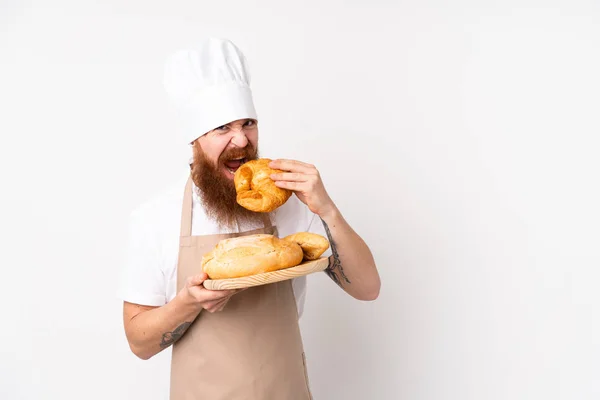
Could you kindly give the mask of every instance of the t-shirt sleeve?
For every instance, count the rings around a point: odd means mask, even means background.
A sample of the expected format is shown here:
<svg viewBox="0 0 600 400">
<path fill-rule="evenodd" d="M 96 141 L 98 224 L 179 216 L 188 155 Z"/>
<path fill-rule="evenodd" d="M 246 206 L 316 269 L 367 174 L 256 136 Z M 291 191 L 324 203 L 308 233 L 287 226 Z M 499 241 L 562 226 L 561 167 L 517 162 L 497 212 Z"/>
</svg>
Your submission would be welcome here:
<svg viewBox="0 0 600 400">
<path fill-rule="evenodd" d="M 117 296 L 124 301 L 149 306 L 163 306 L 166 302 L 166 289 L 165 278 L 161 264 L 160 245 L 156 231 L 152 229 L 147 219 L 134 213 L 130 216 L 125 257 L 119 280 Z"/>
<path fill-rule="evenodd" d="M 329 238 L 326 231 L 322 221 L 319 216 L 309 211 L 309 224 L 306 231 L 313 233 L 318 234 L 324 237 L 329 240 Z M 332 255 L 331 245 L 323 254 L 321 257 L 328 257 Z"/>
</svg>

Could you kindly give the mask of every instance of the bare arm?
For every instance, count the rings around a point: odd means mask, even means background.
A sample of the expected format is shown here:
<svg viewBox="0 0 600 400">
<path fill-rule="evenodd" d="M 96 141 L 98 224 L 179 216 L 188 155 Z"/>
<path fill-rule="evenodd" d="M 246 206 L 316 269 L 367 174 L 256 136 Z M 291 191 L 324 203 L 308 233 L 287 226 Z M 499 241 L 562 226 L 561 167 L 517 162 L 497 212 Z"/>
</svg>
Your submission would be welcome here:
<svg viewBox="0 0 600 400">
<path fill-rule="evenodd" d="M 344 290 L 353 297 L 360 300 L 374 300 L 379 296 L 380 286 L 380 278 L 371 251 L 360 236 L 356 233 L 343 217 L 338 209 L 328 194 L 321 179 L 320 174 L 314 165 L 294 160 L 275 160 L 270 163 L 271 168 L 284 170 L 280 173 L 274 173 L 270 176 L 274 181 L 276 186 L 294 191 L 297 197 L 308 206 L 310 210 L 321 218 L 328 236 L 332 251 L 329 268 L 325 272 Z"/>
<path fill-rule="evenodd" d="M 374 300 L 378 297 L 380 289 L 380 278 L 371 251 L 363 240 L 345 220 L 336 207 L 331 212 L 321 216 L 321 220 L 325 228 L 332 251 L 329 266 L 325 271 L 331 279 L 350 295 L 359 300 Z"/>
<path fill-rule="evenodd" d="M 166 305 L 159 307 L 145 306 L 124 302 L 123 312 L 125 331 L 132 352 L 142 359 L 149 359 L 178 340 L 185 332 L 201 310 L 195 304 L 184 304 L 178 296 Z"/>
<path fill-rule="evenodd" d="M 204 288 L 201 283 L 206 279 L 206 273 L 189 279 L 184 288 L 168 303 L 161 307 L 146 306 L 124 302 L 123 311 L 124 326 L 127 339 L 132 352 L 140 358 L 146 360 L 152 357 L 171 345 L 181 338 L 192 323 L 203 309 L 210 312 L 214 312 L 222 310 L 229 298 L 239 290 L 210 291 Z"/>
</svg>

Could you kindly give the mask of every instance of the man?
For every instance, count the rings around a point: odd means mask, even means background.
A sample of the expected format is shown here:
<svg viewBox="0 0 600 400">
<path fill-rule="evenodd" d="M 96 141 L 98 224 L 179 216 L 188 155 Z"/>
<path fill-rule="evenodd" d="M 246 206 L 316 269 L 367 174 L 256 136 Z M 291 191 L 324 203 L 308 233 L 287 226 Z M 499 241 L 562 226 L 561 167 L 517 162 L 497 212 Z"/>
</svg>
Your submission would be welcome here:
<svg viewBox="0 0 600 400">
<path fill-rule="evenodd" d="M 201 285 L 207 277 L 200 269 L 200 258 L 223 238 L 253 233 L 268 233 L 282 236 L 303 231 L 322 234 L 330 240 L 328 276 L 344 291 L 358 300 L 375 300 L 379 294 L 380 280 L 370 249 L 345 220 L 328 194 L 316 168 L 300 161 L 275 159 L 271 166 L 284 172 L 271 176 L 276 185 L 293 191 L 295 195 L 271 214 L 253 213 L 237 205 L 233 180 L 234 172 L 244 162 L 258 157 L 258 120 L 253 103 L 245 57 L 234 44 L 226 40 L 210 39 L 203 42 L 195 49 L 177 52 L 166 62 L 165 87 L 180 113 L 183 124 L 182 144 L 191 145 L 192 157 L 182 182 L 171 191 L 140 206 L 131 216 L 128 255 L 120 290 L 126 336 L 133 353 L 143 359 L 148 359 L 172 345 L 170 399 L 252 399 L 311 399 L 298 320 L 302 314 L 306 287 L 306 277 L 240 290 L 210 291 Z"/>
</svg>

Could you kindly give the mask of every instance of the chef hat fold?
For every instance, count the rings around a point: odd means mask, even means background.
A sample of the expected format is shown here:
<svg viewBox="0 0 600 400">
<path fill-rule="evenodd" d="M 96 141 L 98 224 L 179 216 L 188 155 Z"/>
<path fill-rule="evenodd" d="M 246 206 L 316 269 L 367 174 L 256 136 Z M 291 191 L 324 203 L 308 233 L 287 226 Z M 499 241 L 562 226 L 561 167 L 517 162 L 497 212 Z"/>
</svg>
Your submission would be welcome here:
<svg viewBox="0 0 600 400">
<path fill-rule="evenodd" d="M 193 48 L 177 51 L 166 59 L 164 74 L 164 86 L 168 96 L 174 105 L 181 119 L 183 140 L 187 145 L 209 131 L 235 120 L 248 118 L 257 119 L 250 84 L 250 76 L 246 58 L 236 45 L 226 39 L 208 38 Z"/>
</svg>

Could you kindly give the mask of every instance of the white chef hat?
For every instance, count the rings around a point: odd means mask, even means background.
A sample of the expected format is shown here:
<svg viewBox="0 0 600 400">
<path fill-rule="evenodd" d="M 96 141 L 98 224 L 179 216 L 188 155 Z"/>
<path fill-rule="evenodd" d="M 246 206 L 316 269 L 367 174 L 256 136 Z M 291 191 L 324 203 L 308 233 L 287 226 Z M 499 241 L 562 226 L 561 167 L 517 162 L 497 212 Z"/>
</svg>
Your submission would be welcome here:
<svg viewBox="0 0 600 400">
<path fill-rule="evenodd" d="M 164 86 L 169 97 L 175 106 L 181 119 L 182 126 L 183 142 L 188 144 L 209 131 L 235 120 L 248 118 L 257 119 L 250 86 L 250 76 L 246 59 L 237 46 L 227 39 L 208 38 L 192 48 L 177 51 L 166 60 L 164 75 Z"/>
</svg>

